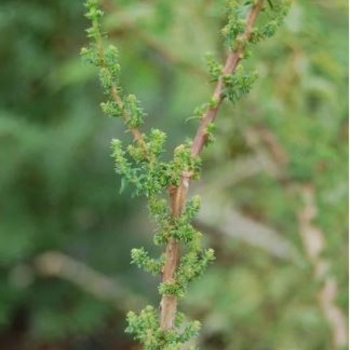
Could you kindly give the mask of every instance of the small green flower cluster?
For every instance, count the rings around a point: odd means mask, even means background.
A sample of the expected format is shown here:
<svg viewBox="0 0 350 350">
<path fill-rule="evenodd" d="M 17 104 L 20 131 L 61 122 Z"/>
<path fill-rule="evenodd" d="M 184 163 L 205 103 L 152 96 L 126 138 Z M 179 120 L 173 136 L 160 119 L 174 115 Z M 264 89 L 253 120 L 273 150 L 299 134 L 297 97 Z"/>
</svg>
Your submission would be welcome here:
<svg viewBox="0 0 350 350">
<path fill-rule="evenodd" d="M 81 49 L 81 53 L 84 59 L 88 62 L 99 68 L 99 77 L 103 90 L 107 97 L 107 101 L 100 104 L 101 108 L 106 115 L 113 117 L 122 117 L 126 127 L 130 130 L 137 128 L 143 123 L 143 119 L 145 114 L 143 110 L 140 106 L 139 102 L 133 94 L 124 95 L 119 83 L 120 67 L 118 60 L 118 51 L 116 47 L 112 45 L 105 46 L 104 41 L 105 36 L 102 32 L 100 22 L 103 12 L 99 9 L 97 0 L 88 0 L 86 3 L 87 10 L 86 17 L 91 21 L 92 26 L 86 30 L 90 42 L 89 47 Z"/>
<path fill-rule="evenodd" d="M 223 28 L 222 33 L 224 37 L 226 46 L 233 51 L 241 51 L 239 61 L 245 59 L 251 56 L 251 46 L 258 43 L 262 40 L 271 37 L 282 23 L 289 9 L 291 2 L 287 0 L 285 1 L 278 1 L 278 5 L 268 1 L 272 11 L 268 11 L 265 7 L 262 10 L 265 14 L 267 18 L 263 24 L 256 25 L 247 32 L 247 11 L 258 2 L 255 0 L 245 1 L 243 5 L 239 4 L 239 1 L 229 0 L 227 3 L 228 21 L 227 25 Z M 225 96 L 234 104 L 244 95 L 248 93 L 259 75 L 256 71 L 249 72 L 244 70 L 242 64 L 238 64 L 234 73 L 223 77 L 225 84 Z M 222 71 L 221 66 L 213 57 L 209 57 L 208 62 L 209 70 L 214 81 L 218 80 Z"/>
<path fill-rule="evenodd" d="M 189 341 L 192 338 L 198 334 L 200 327 L 200 323 L 197 321 L 187 322 L 183 313 L 178 312 L 175 321 L 175 329 L 166 332 L 161 330 L 159 327 L 158 313 L 153 306 L 146 306 L 146 308 L 137 315 L 133 312 L 129 312 L 127 315 L 128 325 L 126 332 L 134 334 L 136 339 L 142 343 L 145 349 L 152 350 L 179 350 L 183 349 L 183 345 Z M 186 348 L 189 350 L 196 350 L 194 346 Z"/>
<path fill-rule="evenodd" d="M 270 0 L 269 3 L 271 8 L 270 12 L 265 6 L 262 10 L 265 14 L 267 18 L 262 24 L 253 26 L 248 36 L 244 35 L 246 31 L 247 21 L 247 14 L 250 8 L 256 5 L 258 1 L 256 0 L 250 0 L 246 1 L 241 5 L 239 1 L 233 0 L 228 0 L 226 4 L 228 16 L 228 21 L 225 27 L 222 29 L 222 33 L 225 39 L 226 46 L 233 51 L 239 48 L 244 48 L 243 56 L 245 57 L 249 56 L 249 44 L 255 44 L 264 39 L 273 36 L 282 23 L 289 10 L 291 3 L 289 0 L 278 0 L 274 5 Z"/>
<path fill-rule="evenodd" d="M 258 73 L 256 71 L 250 72 L 245 71 L 242 64 L 239 64 L 236 69 L 235 74 L 225 75 L 223 78 L 225 85 L 225 94 L 228 99 L 234 104 L 244 95 L 248 93 L 251 89 L 254 83 L 258 77 Z"/>
</svg>

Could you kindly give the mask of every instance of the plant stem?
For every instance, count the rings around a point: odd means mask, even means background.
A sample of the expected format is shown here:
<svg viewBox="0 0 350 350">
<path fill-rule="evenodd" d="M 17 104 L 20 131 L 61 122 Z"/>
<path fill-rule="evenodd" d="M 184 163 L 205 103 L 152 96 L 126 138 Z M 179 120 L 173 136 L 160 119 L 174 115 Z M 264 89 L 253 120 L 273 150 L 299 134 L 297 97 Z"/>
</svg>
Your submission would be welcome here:
<svg viewBox="0 0 350 350">
<path fill-rule="evenodd" d="M 106 62 L 106 57 L 101 34 L 100 35 L 98 31 L 98 34 L 95 39 L 96 41 L 98 53 L 101 61 L 101 68 L 108 70 L 108 66 Z M 144 141 L 143 136 L 139 128 L 134 127 L 132 128 L 128 128 L 131 133 L 132 133 L 133 137 L 133 138 L 143 149 L 146 155 L 147 153 L 147 148 Z M 109 93 L 113 100 L 119 105 L 123 105 L 123 101 L 118 91 L 118 89 L 115 82 L 112 82 L 111 85 Z M 126 126 L 127 115 L 123 114 L 122 118 Z"/>
<path fill-rule="evenodd" d="M 228 55 L 227 59 L 218 82 L 214 90 L 213 96 L 213 100 L 216 101 L 215 106 L 209 107 L 202 116 L 201 121 L 191 147 L 191 156 L 194 158 L 200 154 L 207 140 L 207 128 L 209 124 L 213 122 L 218 112 L 220 105 L 225 97 L 224 92 L 225 85 L 224 80 L 224 76 L 231 74 L 234 72 L 239 62 L 242 60 L 245 47 L 251 36 L 253 26 L 265 0 L 257 0 L 249 12 L 247 18 L 245 31 L 242 35 L 242 44 Z M 181 214 L 186 201 L 189 184 L 192 174 L 188 169 L 184 169 L 181 176 L 180 185 L 170 189 L 170 195 L 172 210 L 172 215 L 174 219 Z M 174 239 L 170 239 L 165 250 L 165 264 L 163 270 L 162 283 L 173 283 L 175 279 L 175 275 L 179 260 L 180 250 L 180 244 Z M 164 294 L 160 303 L 161 307 L 160 324 L 162 330 L 173 330 L 177 307 L 177 297 L 173 295 Z"/>
<path fill-rule="evenodd" d="M 228 56 L 220 78 L 216 86 L 212 97 L 217 103 L 206 111 L 202 117 L 200 124 L 192 144 L 191 154 L 194 158 L 199 155 L 207 139 L 207 128 L 209 124 L 213 122 L 218 112 L 220 106 L 225 97 L 223 93 L 225 85 L 223 78 L 226 75 L 232 74 L 243 57 L 243 52 L 245 48 L 244 44 L 232 52 L 230 52 Z M 256 4 L 251 9 L 248 14 L 246 28 L 244 33 L 242 36 L 242 42 L 245 43 L 250 39 L 254 23 L 262 7 L 264 0 L 258 0 Z"/>
</svg>

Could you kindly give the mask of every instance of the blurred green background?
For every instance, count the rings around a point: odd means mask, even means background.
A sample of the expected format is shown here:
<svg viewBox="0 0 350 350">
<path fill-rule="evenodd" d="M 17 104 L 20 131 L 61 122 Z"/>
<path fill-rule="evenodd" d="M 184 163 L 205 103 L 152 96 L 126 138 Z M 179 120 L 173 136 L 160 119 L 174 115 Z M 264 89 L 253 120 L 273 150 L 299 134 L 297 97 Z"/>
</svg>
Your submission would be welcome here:
<svg viewBox="0 0 350 350">
<path fill-rule="evenodd" d="M 204 350 L 332 350 L 335 330 L 324 315 L 323 283 L 315 278 L 315 270 L 321 260 L 329 263 L 327 279 L 335 278 L 337 286 L 331 302 L 347 316 L 348 306 L 348 179 L 348 5 L 346 0 L 299 0 L 294 2 L 285 24 L 275 37 L 258 45 L 246 65 L 259 72 L 259 78 L 251 93 L 233 108 L 229 103 L 223 105 L 217 120 L 215 144 L 204 152 L 204 175 L 201 181 L 193 185 L 193 193 L 201 192 L 204 207 L 195 223 L 205 234 L 205 243 L 215 248 L 217 259 L 202 279 L 193 284 L 189 297 L 180 306 L 191 317 L 200 319 L 203 325 L 199 345 Z M 80 48 L 87 44 L 84 31 L 87 26 L 82 1 L 0 0 L 0 260 L 0 349 L 111 350 L 137 348 L 123 332 L 125 312 L 147 300 L 158 303 L 157 279 L 147 276 L 129 263 L 130 248 L 142 246 L 152 247 L 152 227 L 142 199 L 131 198 L 129 189 L 120 194 L 120 180 L 113 170 L 109 141 L 114 137 L 128 138 L 119 121 L 102 116 L 99 105 L 103 98 L 95 70 L 82 62 L 79 56 Z M 154 126 L 168 132 L 168 151 L 194 133 L 197 121 L 191 119 L 195 107 L 208 100 L 213 88 L 206 75 L 204 55 L 210 51 L 223 62 L 225 55 L 220 30 L 225 23 L 224 1 L 198 0 L 165 1 L 103 0 L 105 29 L 119 48 L 124 89 L 137 95 L 148 114 L 146 127 Z M 322 254 L 313 259 L 309 251 L 323 241 Z M 308 249 L 302 242 L 308 234 L 312 238 Z"/>
</svg>

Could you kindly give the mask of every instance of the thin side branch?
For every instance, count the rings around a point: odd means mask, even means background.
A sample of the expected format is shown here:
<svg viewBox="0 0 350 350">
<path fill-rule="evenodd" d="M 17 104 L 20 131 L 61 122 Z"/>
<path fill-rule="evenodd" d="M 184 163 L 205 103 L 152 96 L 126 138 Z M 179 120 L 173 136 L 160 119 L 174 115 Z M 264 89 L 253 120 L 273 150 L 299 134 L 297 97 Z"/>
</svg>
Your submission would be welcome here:
<svg viewBox="0 0 350 350">
<path fill-rule="evenodd" d="M 108 66 L 106 62 L 106 57 L 102 37 L 99 33 L 95 38 L 96 42 L 99 56 L 102 64 L 100 68 L 108 71 Z M 142 134 L 140 130 L 136 127 L 132 128 L 128 127 L 128 130 L 132 133 L 134 141 L 136 141 L 143 149 L 146 155 L 148 154 L 147 148 Z M 115 82 L 111 82 L 110 94 L 114 101 L 119 105 L 123 106 L 123 101 L 118 91 L 117 86 Z M 122 117 L 125 126 L 127 126 L 127 122 L 128 117 L 125 113 Z"/>
<path fill-rule="evenodd" d="M 207 126 L 214 121 L 224 97 L 224 90 L 225 84 L 223 80 L 223 76 L 232 74 L 243 57 L 244 45 L 242 45 L 228 55 L 225 65 L 222 72 L 222 75 L 215 88 L 212 99 L 219 102 L 213 107 L 208 109 L 202 117 L 200 124 L 192 144 L 191 153 L 193 157 L 197 157 L 201 152 L 207 140 Z M 251 9 L 248 15 L 247 20 L 246 28 L 241 42 L 246 42 L 250 39 L 253 27 L 257 17 L 262 7 L 264 0 L 259 0 Z"/>
</svg>

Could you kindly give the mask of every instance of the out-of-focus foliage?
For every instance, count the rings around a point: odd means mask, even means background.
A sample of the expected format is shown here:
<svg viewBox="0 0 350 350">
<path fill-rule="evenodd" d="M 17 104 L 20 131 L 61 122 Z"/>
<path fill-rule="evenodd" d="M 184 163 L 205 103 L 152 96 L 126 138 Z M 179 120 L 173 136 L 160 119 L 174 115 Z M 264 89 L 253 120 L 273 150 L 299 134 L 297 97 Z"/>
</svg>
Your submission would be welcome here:
<svg viewBox="0 0 350 350">
<path fill-rule="evenodd" d="M 0 325 L 4 337 L 13 339 L 20 329 L 24 335 L 24 343 L 31 348 L 46 341 L 61 342 L 63 349 L 89 348 L 111 349 L 114 336 L 121 340 L 125 317 L 104 302 L 62 279 L 38 275 L 34 262 L 37 257 L 49 250 L 61 251 L 116 280 L 125 287 L 156 300 L 156 281 L 148 279 L 129 264 L 129 251 L 133 246 L 147 245 L 152 229 L 146 222 L 138 201 L 130 198 L 128 191 L 119 194 L 120 181 L 113 171 L 109 145 L 111 137 L 124 134 L 118 122 L 103 118 L 98 105 L 102 101 L 94 71 L 80 61 L 79 52 L 85 41 L 83 7 L 79 1 L 62 0 L 53 2 L 2 0 L 0 4 L 0 125 Z M 315 222 L 324 234 L 326 241 L 325 257 L 329 260 L 339 288 L 337 302 L 345 314 L 347 309 L 347 189 L 348 90 L 347 5 L 346 1 L 302 0 L 295 1 L 284 26 L 274 38 L 257 46 L 249 62 L 259 73 L 259 79 L 250 94 L 234 110 L 228 102 L 218 116 L 215 147 L 204 153 L 208 175 L 216 177 L 227 162 L 252 155 L 254 151 L 247 141 L 247 130 L 269 130 L 284 150 L 286 158 L 280 180 L 262 172 L 233 185 L 228 184 L 221 195 L 248 216 L 275 229 L 298 250 L 298 261 L 274 259 L 265 252 L 238 241 L 226 238 L 217 243 L 217 263 L 193 288 L 185 310 L 203 321 L 202 349 L 267 349 L 331 349 L 331 330 L 318 305 L 317 296 L 320 286 L 313 282 L 313 271 L 302 247 L 296 215 L 302 206 L 300 199 L 288 186 L 312 183 L 315 189 L 318 212 Z M 193 133 L 197 122 L 191 118 L 195 106 L 207 100 L 212 88 L 206 77 L 204 55 L 209 51 L 223 60 L 224 56 L 221 33 L 224 1 L 109 1 L 101 1 L 106 10 L 105 27 L 120 50 L 123 84 L 140 98 L 148 116 L 145 124 L 167 130 L 169 148 Z"/>
</svg>

